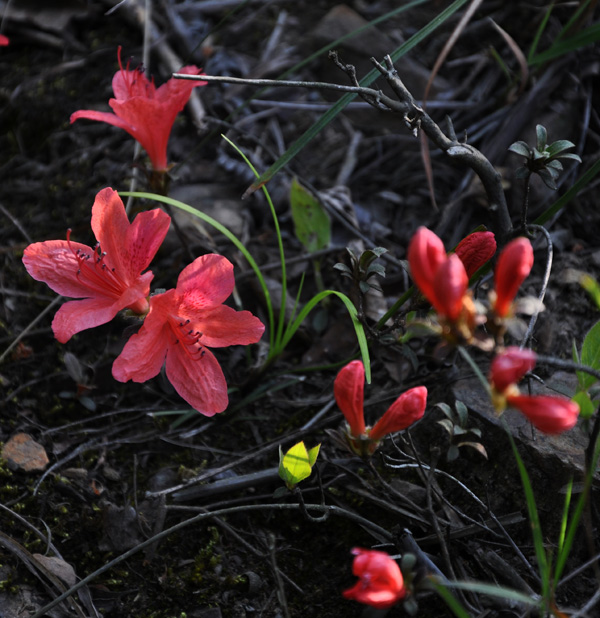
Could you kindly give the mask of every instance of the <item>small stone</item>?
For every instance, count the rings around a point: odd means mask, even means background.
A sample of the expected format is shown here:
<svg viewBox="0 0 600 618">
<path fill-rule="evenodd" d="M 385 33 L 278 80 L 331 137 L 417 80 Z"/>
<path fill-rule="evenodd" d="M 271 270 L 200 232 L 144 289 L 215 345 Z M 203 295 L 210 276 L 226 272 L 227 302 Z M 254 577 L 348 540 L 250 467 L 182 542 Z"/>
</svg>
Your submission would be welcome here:
<svg viewBox="0 0 600 618">
<path fill-rule="evenodd" d="M 45 449 L 42 445 L 34 441 L 32 437 L 25 433 L 18 433 L 13 436 L 7 441 L 2 449 L 1 457 L 7 461 L 9 466 L 13 469 L 19 468 L 27 472 L 34 471 L 41 471 L 45 469 L 49 462 Z"/>
</svg>

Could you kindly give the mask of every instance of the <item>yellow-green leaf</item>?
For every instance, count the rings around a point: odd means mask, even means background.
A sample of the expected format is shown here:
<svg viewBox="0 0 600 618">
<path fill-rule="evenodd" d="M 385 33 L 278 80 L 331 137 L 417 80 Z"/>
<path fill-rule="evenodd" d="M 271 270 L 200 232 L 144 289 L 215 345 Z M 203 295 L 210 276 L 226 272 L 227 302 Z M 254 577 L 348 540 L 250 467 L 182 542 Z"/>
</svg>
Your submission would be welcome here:
<svg viewBox="0 0 600 618">
<path fill-rule="evenodd" d="M 317 457 L 320 445 L 318 445 L 307 451 L 305 444 L 301 441 L 289 449 L 284 456 L 280 446 L 280 456 L 279 475 L 286 484 L 290 490 L 301 481 L 309 477 Z"/>
<path fill-rule="evenodd" d="M 331 222 L 328 214 L 320 202 L 294 178 L 290 190 L 290 199 L 292 218 L 294 222 L 296 236 L 308 251 L 312 253 L 325 248 L 329 245 L 331 234 Z"/>
</svg>

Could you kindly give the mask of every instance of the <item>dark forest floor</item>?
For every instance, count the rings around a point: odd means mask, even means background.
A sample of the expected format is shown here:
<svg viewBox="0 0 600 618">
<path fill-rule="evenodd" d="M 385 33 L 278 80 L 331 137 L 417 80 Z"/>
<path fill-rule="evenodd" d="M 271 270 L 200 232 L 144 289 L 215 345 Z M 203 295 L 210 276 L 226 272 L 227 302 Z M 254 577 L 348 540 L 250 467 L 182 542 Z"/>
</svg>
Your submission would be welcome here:
<svg viewBox="0 0 600 618">
<path fill-rule="evenodd" d="M 24 431 L 42 445 L 49 459 L 45 473 L 0 465 L 0 616 L 27 617 L 61 593 L 65 583 L 41 569 L 34 555 L 61 556 L 81 579 L 159 532 L 204 511 L 246 505 L 298 505 L 296 496 L 275 497 L 279 445 L 320 444 L 319 473 L 301 485 L 306 503 L 326 502 L 379 525 L 390 537 L 333 513 L 325 522 L 310 521 L 295 507 L 245 511 L 204 519 L 134 554 L 84 587 L 75 602 L 49 610 L 48 616 L 162 617 L 359 616 L 367 609 L 340 596 L 352 583 L 350 548 L 376 546 L 394 555 L 406 552 L 405 528 L 449 578 L 449 561 L 457 577 L 539 592 L 539 584 L 507 541 L 509 536 L 531 565 L 535 560 L 525 500 L 509 442 L 466 363 L 452 353 L 440 359 L 434 338 L 414 338 L 405 347 L 390 336 L 370 340 L 373 381 L 365 390 L 367 419 L 377 418 L 400 392 L 422 383 L 430 389 L 427 415 L 406 436 L 386 441 L 371 467 L 341 450 L 326 431 L 340 427 L 343 417 L 333 402 L 333 381 L 339 367 L 356 353 L 356 338 L 345 308 L 335 300 L 311 313 L 282 356 L 263 373 L 256 372 L 268 344 L 217 351 L 232 390 L 229 410 L 211 419 L 191 413 L 163 375 L 143 384 L 115 382 L 110 369 L 133 325 L 124 318 L 77 335 L 65 346 L 55 341 L 50 327 L 56 295 L 28 276 L 20 260 L 27 244 L 67 236 L 91 244 L 90 213 L 96 192 L 108 186 L 123 192 L 130 188 L 134 142 L 125 132 L 95 121 L 69 124 L 69 114 L 80 109 L 107 109 L 120 44 L 134 67 L 143 56 L 143 28 L 135 13 L 144 3 L 131 1 L 107 15 L 113 3 L 66 0 L 47 3 L 28 1 L 0 2 L 10 46 L 0 48 L 0 354 L 9 348 L 0 365 L 0 441 Z M 402 264 L 410 238 L 420 224 L 432 228 L 450 248 L 479 224 L 495 230 L 484 191 L 471 172 L 430 147 L 436 202 L 432 204 L 419 144 L 399 116 L 374 110 L 357 99 L 268 184 L 282 229 L 292 299 L 303 281 L 300 305 L 317 292 L 313 266 L 293 231 L 288 195 L 293 176 L 320 194 L 333 219 L 330 247 L 320 257 L 325 287 L 353 293 L 332 265 L 348 261 L 346 249 L 387 248 L 382 293 L 370 299 L 365 318 L 372 325 L 411 284 Z M 510 214 L 519 221 L 523 186 L 513 175 L 520 161 L 506 150 L 517 139 L 533 142 L 536 123 L 546 125 L 550 138 L 573 140 L 582 165 L 566 164 L 556 192 L 533 183 L 529 218 L 540 216 L 600 155 L 599 46 L 587 46 L 524 71 L 494 22 L 526 53 L 550 3 L 483 0 L 431 86 L 428 111 L 442 125 L 449 114 L 457 134 L 481 150 L 503 175 Z M 261 173 L 319 118 L 335 95 L 299 88 L 267 89 L 237 112 L 258 90 L 253 86 L 211 85 L 195 89 L 201 102 L 195 114 L 188 107 L 175 124 L 168 150 L 174 167 L 170 195 L 222 221 L 243 241 L 276 291 L 281 275 L 276 235 L 266 201 L 260 192 L 240 200 L 254 176 L 220 134 L 234 140 Z M 163 0 L 154 2 L 150 70 L 160 85 L 170 76 L 165 49 L 211 74 L 274 79 L 338 37 L 397 7 L 393 1 L 335 3 L 318 0 L 242 3 Z M 596 178 L 547 225 L 554 243 L 552 276 L 532 343 L 538 353 L 568 359 L 598 318 L 598 311 L 572 275 L 580 270 L 600 279 L 600 215 Z M 584 422 L 560 438 L 544 438 L 511 411 L 506 415 L 531 476 L 548 548 L 557 542 L 566 482 L 580 482 L 588 429 Z M 217 251 L 234 262 L 239 303 L 266 322 L 266 310 L 252 271 L 228 239 L 177 214 L 187 245 L 172 230 L 153 263 L 154 288 L 170 288 L 190 257 Z M 371 69 L 369 56 L 384 57 L 451 3 L 434 0 L 397 15 L 337 47 L 343 62 L 355 64 L 360 78 Z M 419 100 L 437 58 L 466 7 L 395 65 L 410 90 Z M 446 461 L 450 442 L 435 404 L 460 399 L 470 407 L 469 426 L 480 428 L 488 457 L 464 447 L 457 461 Z M 590 567 L 558 589 L 557 605 L 565 610 L 583 607 L 600 586 Z M 568 575 L 592 557 L 599 521 L 597 491 L 564 574 Z M 524 616 L 525 610 L 509 600 L 469 595 L 469 615 L 483 617 Z M 324 53 L 287 78 L 349 83 Z M 575 9 L 567 3 L 554 9 L 538 47 L 545 50 Z M 534 242 L 536 263 L 523 292 L 538 295 L 546 261 L 545 242 Z M 540 366 L 537 373 L 551 389 L 573 389 L 574 376 Z M 451 616 L 442 601 L 430 593 L 418 596 L 419 616 Z M 409 466 L 414 455 L 440 473 L 433 475 Z M 432 522 L 441 521 L 446 557 Z M 473 353 L 484 372 L 490 356 Z M 503 521 L 507 535 L 500 534 L 492 519 Z M 404 616 L 401 604 L 388 616 Z M 147 190 L 142 173 L 136 188 Z"/>
</svg>

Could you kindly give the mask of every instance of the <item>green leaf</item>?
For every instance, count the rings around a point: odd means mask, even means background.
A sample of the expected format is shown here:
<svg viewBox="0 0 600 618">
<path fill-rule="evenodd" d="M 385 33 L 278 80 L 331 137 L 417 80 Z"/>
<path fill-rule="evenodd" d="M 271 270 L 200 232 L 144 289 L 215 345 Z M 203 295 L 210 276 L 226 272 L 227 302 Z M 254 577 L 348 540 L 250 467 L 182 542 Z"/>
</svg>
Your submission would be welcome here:
<svg viewBox="0 0 600 618">
<path fill-rule="evenodd" d="M 560 159 L 569 159 L 574 160 L 580 163 L 582 162 L 581 158 L 577 154 L 571 153 L 565 153 L 556 155 L 555 154 L 555 158 Z"/>
<path fill-rule="evenodd" d="M 527 143 L 523 141 L 517 141 L 511 145 L 508 149 L 510 151 L 524 157 L 529 158 L 531 154 L 531 151 Z"/>
<path fill-rule="evenodd" d="M 315 461 L 318 454 L 320 445 L 315 446 L 308 452 L 303 440 L 289 449 L 284 456 L 280 447 L 279 451 L 280 455 L 279 475 L 285 483 L 289 490 L 300 482 L 310 476 Z"/>
<path fill-rule="evenodd" d="M 536 129 L 537 149 L 541 151 L 545 150 L 547 142 L 547 130 L 542 124 L 536 125 Z"/>
<path fill-rule="evenodd" d="M 580 416 L 585 419 L 591 418 L 595 412 L 595 406 L 590 397 L 588 393 L 584 391 L 580 391 L 573 396 L 572 400 L 579 405 L 580 409 Z"/>
<path fill-rule="evenodd" d="M 294 178 L 291 185 L 290 196 L 291 211 L 297 237 L 309 253 L 313 253 L 325 248 L 329 245 L 331 234 L 331 222 L 328 214 L 320 202 Z"/>
<path fill-rule="evenodd" d="M 550 144 L 547 148 L 547 153 L 552 157 L 556 156 L 559 153 L 564 150 L 575 147 L 574 143 L 568 140 L 558 140 Z"/>
<path fill-rule="evenodd" d="M 445 416 L 453 422 L 454 422 L 454 413 L 451 407 L 447 404 L 443 402 L 435 403 L 435 407 L 437 407 L 443 412 Z"/>
<path fill-rule="evenodd" d="M 596 370 L 600 370 L 600 322 L 597 322 L 588 332 L 583 342 L 581 353 L 581 364 L 589 366 Z M 577 376 L 580 384 L 586 390 L 598 380 L 595 377 L 583 372 L 577 372 Z"/>
<path fill-rule="evenodd" d="M 457 400 L 455 403 L 455 408 L 459 418 L 459 423 L 461 427 L 465 427 L 467 423 L 468 417 L 468 411 L 466 405 L 462 402 Z"/>
<path fill-rule="evenodd" d="M 600 286 L 596 280 L 588 274 L 583 274 L 580 279 L 580 284 L 584 289 L 591 297 L 600 310 Z"/>
</svg>

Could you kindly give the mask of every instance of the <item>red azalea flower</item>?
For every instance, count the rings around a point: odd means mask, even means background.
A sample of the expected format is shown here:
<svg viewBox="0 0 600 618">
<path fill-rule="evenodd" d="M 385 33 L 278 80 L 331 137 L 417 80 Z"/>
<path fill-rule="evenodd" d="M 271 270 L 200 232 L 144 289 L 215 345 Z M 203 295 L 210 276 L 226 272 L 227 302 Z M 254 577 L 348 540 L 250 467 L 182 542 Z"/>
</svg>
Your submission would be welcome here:
<svg viewBox="0 0 600 618">
<path fill-rule="evenodd" d="M 5 46 L 9 45 L 9 39 L 4 35 L 0 34 L 0 46 Z"/>
<path fill-rule="evenodd" d="M 131 337 L 113 365 L 112 374 L 119 381 L 144 382 L 157 375 L 166 361 L 166 375 L 180 396 L 194 408 L 206 416 L 211 416 L 224 410 L 228 405 L 227 385 L 220 365 L 208 348 L 257 343 L 264 331 L 264 325 L 248 311 L 237 311 L 222 304 L 232 293 L 234 286 L 233 266 L 224 256 L 209 254 L 198 258 L 180 273 L 176 288 L 150 297 L 150 310 L 139 332 Z"/>
<path fill-rule="evenodd" d="M 515 347 L 508 347 L 504 352 L 496 356 L 492 362 L 490 368 L 490 382 L 497 391 L 502 393 L 511 385 L 520 381 L 526 373 L 530 371 L 535 367 L 536 361 L 536 355 L 532 350 Z"/>
<path fill-rule="evenodd" d="M 73 113 L 70 119 L 71 123 L 81 118 L 105 122 L 123 129 L 138 141 L 146 151 L 151 160 L 153 169 L 157 171 L 164 171 L 168 168 L 167 159 L 167 143 L 176 117 L 189 100 L 193 88 L 207 84 L 204 82 L 171 78 L 157 89 L 153 80 L 149 81 L 141 69 L 129 70 L 129 62 L 124 70 L 121 61 L 121 47 L 118 48 L 118 57 L 120 69 L 113 78 L 112 85 L 115 97 L 108 101 L 115 114 L 91 110 L 80 110 Z M 185 66 L 178 72 L 193 75 L 201 74 L 201 70 L 194 66 Z"/>
<path fill-rule="evenodd" d="M 570 400 L 560 397 L 546 396 L 507 395 L 507 402 L 510 406 L 516 408 L 522 412 L 537 429 L 547 434 L 559 434 L 570 429 L 576 424 L 580 411 L 578 404 Z"/>
<path fill-rule="evenodd" d="M 497 316 L 504 318 L 510 313 L 512 303 L 521 285 L 530 272 L 534 261 L 533 249 L 529 240 L 523 237 L 519 237 L 507 244 L 499 256 L 494 275 L 496 296 L 494 304 L 494 310 Z"/>
<path fill-rule="evenodd" d="M 465 237 L 456 247 L 455 252 L 460 258 L 465 268 L 469 280 L 472 275 L 488 261 L 492 258 L 496 250 L 496 243 L 494 233 L 487 231 L 483 232 L 475 232 Z"/>
<path fill-rule="evenodd" d="M 405 429 L 423 416 L 426 407 L 427 389 L 423 386 L 417 387 L 403 393 L 390 407 L 372 429 L 365 427 L 363 406 L 364 402 L 364 367 L 362 361 L 356 360 L 351 362 L 340 370 L 334 382 L 334 394 L 336 401 L 348 424 L 347 441 L 352 450 L 361 456 L 371 455 L 385 435 Z"/>
<path fill-rule="evenodd" d="M 384 552 L 355 548 L 351 552 L 356 556 L 353 563 L 353 574 L 359 577 L 359 581 L 351 588 L 343 592 L 343 596 L 347 599 L 351 599 L 378 609 L 385 609 L 390 607 L 406 596 L 406 591 L 401 571 L 398 565 L 389 555 Z"/>
<path fill-rule="evenodd" d="M 66 241 L 57 240 L 31 244 L 24 251 L 23 262 L 28 272 L 34 279 L 45 282 L 52 290 L 62 295 L 83 300 L 66 302 L 55 315 L 52 325 L 55 336 L 61 343 L 65 343 L 76 333 L 108 322 L 121 310 L 127 308 L 139 314 L 145 313 L 149 307 L 147 299 L 153 274 L 149 271 L 141 274 L 148 266 L 159 248 L 168 230 L 171 218 L 160 209 L 139 213 L 130 225 L 122 201 L 115 190 L 108 187 L 97 194 L 92 210 L 91 225 L 98 243 L 93 249 L 85 245 L 71 241 L 69 232 Z"/>
</svg>

